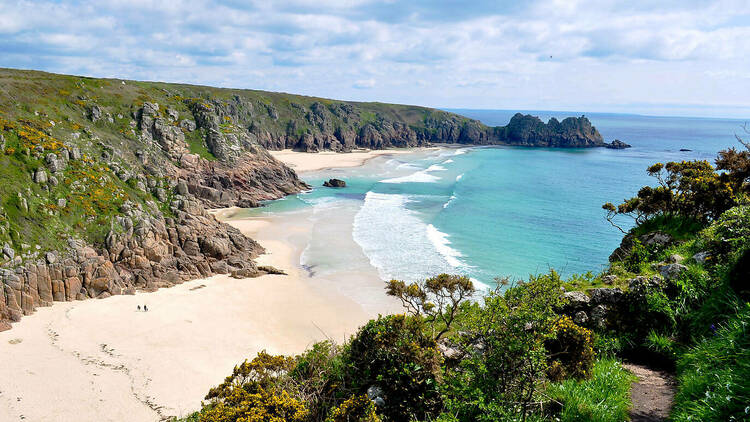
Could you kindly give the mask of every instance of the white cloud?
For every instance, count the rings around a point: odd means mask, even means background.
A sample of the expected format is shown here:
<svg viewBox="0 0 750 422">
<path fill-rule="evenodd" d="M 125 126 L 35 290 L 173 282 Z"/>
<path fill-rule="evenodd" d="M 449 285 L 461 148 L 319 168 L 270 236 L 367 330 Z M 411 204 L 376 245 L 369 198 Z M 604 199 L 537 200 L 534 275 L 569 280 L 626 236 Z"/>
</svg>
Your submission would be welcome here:
<svg viewBox="0 0 750 422">
<path fill-rule="evenodd" d="M 369 78 L 371 79 L 360 80 L 356 81 L 353 85 L 354 88 L 363 89 L 369 89 L 375 87 L 376 83 L 375 79 Z"/>
<path fill-rule="evenodd" d="M 575 109 L 589 111 L 620 109 L 625 103 L 704 104 L 707 108 L 745 103 L 750 91 L 745 70 L 750 62 L 750 13 L 743 0 L 666 0 L 662 2 L 601 0 L 536 1 L 520 4 L 478 0 L 459 5 L 418 0 L 382 3 L 371 0 L 297 0 L 286 3 L 233 0 L 160 1 L 150 0 L 79 1 L 41 0 L 0 3 L 0 66 L 34 68 L 42 70 L 274 90 L 347 99 L 403 102 L 445 107 Z"/>
</svg>

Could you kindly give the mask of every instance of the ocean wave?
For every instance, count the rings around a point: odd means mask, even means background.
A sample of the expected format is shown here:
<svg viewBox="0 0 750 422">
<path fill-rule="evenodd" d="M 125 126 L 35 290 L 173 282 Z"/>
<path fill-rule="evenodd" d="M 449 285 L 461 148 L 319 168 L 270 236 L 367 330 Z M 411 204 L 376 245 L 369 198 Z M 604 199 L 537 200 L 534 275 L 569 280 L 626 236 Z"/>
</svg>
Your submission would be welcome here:
<svg viewBox="0 0 750 422">
<path fill-rule="evenodd" d="M 433 183 L 439 181 L 439 177 L 435 176 L 429 173 L 448 170 L 446 168 L 438 164 L 432 164 L 428 168 L 420 170 L 408 175 L 381 180 L 382 183 Z M 408 166 L 416 167 L 410 164 Z"/>
<path fill-rule="evenodd" d="M 466 148 L 463 148 L 456 150 L 453 155 L 461 155 L 466 153 L 467 151 L 467 149 Z"/>
<path fill-rule="evenodd" d="M 456 182 L 460 181 L 463 177 L 465 173 L 461 173 L 463 174 L 458 175 L 455 180 L 456 180 Z"/>
<path fill-rule="evenodd" d="M 449 159 L 444 161 L 443 160 L 443 164 L 447 164 L 455 162 L 451 159 Z"/>
<path fill-rule="evenodd" d="M 425 170 L 421 170 L 414 173 L 404 176 L 392 178 L 381 180 L 382 183 L 433 183 L 438 181 L 439 177 L 430 174 Z"/>
<path fill-rule="evenodd" d="M 443 209 L 447 208 L 456 198 L 456 196 L 455 195 L 451 195 L 449 199 L 446 203 L 443 204 Z"/>
<path fill-rule="evenodd" d="M 394 278 L 415 281 L 446 272 L 456 272 L 456 266 L 464 265 L 458 259 L 460 253 L 451 248 L 446 236 L 421 220 L 416 212 L 409 210 L 406 206 L 411 200 L 410 195 L 368 192 L 362 206 L 354 219 L 352 236 L 370 262 L 378 271 L 381 278 L 385 280 Z"/>
<path fill-rule="evenodd" d="M 483 283 L 475 278 L 470 278 L 474 287 L 477 291 L 484 292 L 488 292 L 492 289 L 491 288 L 490 286 L 484 283 Z"/>
<path fill-rule="evenodd" d="M 458 259 L 463 256 L 460 252 L 450 247 L 451 242 L 448 239 L 448 235 L 438 230 L 430 223 L 426 228 L 427 236 L 435 248 L 453 268 L 464 266 L 466 265 Z"/>
</svg>

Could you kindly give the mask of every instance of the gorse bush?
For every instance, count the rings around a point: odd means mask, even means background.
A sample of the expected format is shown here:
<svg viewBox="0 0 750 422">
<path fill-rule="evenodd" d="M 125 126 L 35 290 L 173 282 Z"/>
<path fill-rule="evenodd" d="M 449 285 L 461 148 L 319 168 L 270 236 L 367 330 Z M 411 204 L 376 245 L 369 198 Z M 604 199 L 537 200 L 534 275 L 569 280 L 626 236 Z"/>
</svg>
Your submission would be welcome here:
<svg viewBox="0 0 750 422">
<path fill-rule="evenodd" d="M 568 316 L 563 316 L 554 324 L 555 337 L 546 341 L 545 346 L 548 355 L 549 365 L 547 373 L 551 380 L 558 381 L 568 378 L 584 378 L 590 375 L 595 356 L 593 345 L 592 331 L 575 324 Z"/>
<path fill-rule="evenodd" d="M 309 414 L 304 402 L 294 397 L 293 386 L 289 381 L 287 374 L 294 364 L 294 359 L 283 356 L 273 356 L 261 351 L 255 359 L 235 367 L 233 373 L 220 385 L 211 389 L 206 397 L 210 404 L 199 419 L 205 422 L 298 422 L 306 421 Z"/>
<path fill-rule="evenodd" d="M 339 406 L 333 409 L 325 422 L 380 422 L 380 419 L 376 413 L 376 405 L 365 395 L 355 395 L 346 400 Z"/>
</svg>

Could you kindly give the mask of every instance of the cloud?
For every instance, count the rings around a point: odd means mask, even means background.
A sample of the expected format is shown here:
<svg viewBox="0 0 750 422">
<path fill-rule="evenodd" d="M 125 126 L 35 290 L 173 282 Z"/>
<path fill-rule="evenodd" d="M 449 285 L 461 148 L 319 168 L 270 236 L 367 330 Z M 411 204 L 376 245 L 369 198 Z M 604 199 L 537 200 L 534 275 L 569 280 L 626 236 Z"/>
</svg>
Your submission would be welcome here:
<svg viewBox="0 0 750 422">
<path fill-rule="evenodd" d="M 56 72 L 276 90 L 347 99 L 403 102 L 448 107 L 608 110 L 627 104 L 649 103 L 742 106 L 750 90 L 745 70 L 750 62 L 750 13 L 744 0 L 667 0 L 656 2 L 645 0 L 534 0 L 526 2 L 479 0 L 471 2 L 412 0 L 294 0 L 283 2 L 232 0 L 113 0 L 105 3 L 92 0 L 24 0 L 0 3 L 0 66 L 31 68 Z"/>
<path fill-rule="evenodd" d="M 376 82 L 375 79 L 370 78 L 370 79 L 356 81 L 353 85 L 354 88 L 361 89 L 369 89 L 375 87 Z"/>
</svg>

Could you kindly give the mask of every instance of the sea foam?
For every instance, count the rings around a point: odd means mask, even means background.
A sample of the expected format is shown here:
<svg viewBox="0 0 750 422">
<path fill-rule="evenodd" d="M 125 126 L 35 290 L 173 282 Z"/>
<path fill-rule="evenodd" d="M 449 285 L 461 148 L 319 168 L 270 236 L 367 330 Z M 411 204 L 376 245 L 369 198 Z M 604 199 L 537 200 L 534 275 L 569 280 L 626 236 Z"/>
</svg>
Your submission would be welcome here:
<svg viewBox="0 0 750 422">
<path fill-rule="evenodd" d="M 376 193 L 371 191 L 367 193 L 364 203 L 354 218 L 352 237 L 384 280 L 395 278 L 413 281 L 422 280 L 433 275 L 445 272 L 455 272 L 455 268 L 464 265 L 458 258 L 462 255 L 451 247 L 446 235 L 421 220 L 417 213 L 408 209 L 407 204 L 413 199 L 409 195 Z"/>
<path fill-rule="evenodd" d="M 465 264 L 457 258 L 463 255 L 458 251 L 450 247 L 451 242 L 448 239 L 448 235 L 436 229 L 432 224 L 428 224 L 426 228 L 427 236 L 436 249 L 451 266 L 455 268 L 465 266 Z"/>
</svg>

